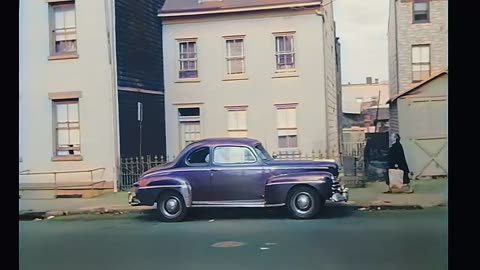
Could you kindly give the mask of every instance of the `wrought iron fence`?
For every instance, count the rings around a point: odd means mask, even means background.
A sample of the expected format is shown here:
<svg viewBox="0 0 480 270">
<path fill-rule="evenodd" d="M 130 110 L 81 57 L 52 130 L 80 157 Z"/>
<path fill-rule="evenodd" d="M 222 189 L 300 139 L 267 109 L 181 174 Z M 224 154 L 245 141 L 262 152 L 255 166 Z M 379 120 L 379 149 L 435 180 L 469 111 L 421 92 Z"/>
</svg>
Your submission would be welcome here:
<svg viewBox="0 0 480 270">
<path fill-rule="evenodd" d="M 322 159 L 327 158 L 327 154 L 321 151 L 314 151 L 307 153 L 303 153 L 300 151 L 281 151 L 279 152 L 274 152 L 272 153 L 272 157 L 276 159 L 293 160 L 307 160 Z"/>
<path fill-rule="evenodd" d="M 154 167 L 165 163 L 171 160 L 162 156 L 159 157 L 155 155 L 153 158 L 149 155 L 145 157 L 123 158 L 121 160 L 121 171 L 119 185 L 119 190 L 127 190 L 132 187 L 134 183 L 138 181 L 139 177 L 146 171 Z"/>
</svg>

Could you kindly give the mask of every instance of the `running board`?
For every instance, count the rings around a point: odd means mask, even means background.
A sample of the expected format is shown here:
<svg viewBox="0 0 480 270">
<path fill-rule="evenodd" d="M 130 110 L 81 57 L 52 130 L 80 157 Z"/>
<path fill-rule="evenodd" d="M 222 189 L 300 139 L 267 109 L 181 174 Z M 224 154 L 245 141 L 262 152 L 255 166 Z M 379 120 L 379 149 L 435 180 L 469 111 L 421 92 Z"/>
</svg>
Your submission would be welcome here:
<svg viewBox="0 0 480 270">
<path fill-rule="evenodd" d="M 278 207 L 286 205 L 284 204 L 286 203 L 274 204 L 267 204 L 263 201 L 255 201 L 251 202 L 247 201 L 242 201 L 234 202 L 236 201 L 222 202 L 209 202 L 199 201 L 197 202 L 193 201 L 191 207 L 236 207 L 240 208 L 249 207 L 253 208 L 274 207 Z"/>
</svg>

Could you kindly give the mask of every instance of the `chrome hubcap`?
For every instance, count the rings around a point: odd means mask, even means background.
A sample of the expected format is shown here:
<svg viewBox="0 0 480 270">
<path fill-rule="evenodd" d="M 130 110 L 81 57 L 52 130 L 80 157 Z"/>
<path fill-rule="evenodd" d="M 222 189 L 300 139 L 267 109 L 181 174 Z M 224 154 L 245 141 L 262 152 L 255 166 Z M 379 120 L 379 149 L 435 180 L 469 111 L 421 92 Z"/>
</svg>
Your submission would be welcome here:
<svg viewBox="0 0 480 270">
<path fill-rule="evenodd" d="M 175 198 L 169 198 L 165 203 L 165 209 L 168 213 L 173 214 L 175 214 L 179 209 L 179 201 Z"/>
<path fill-rule="evenodd" d="M 298 209 L 301 210 L 306 210 L 310 208 L 312 203 L 312 200 L 309 194 L 307 193 L 303 193 L 303 192 L 299 194 L 296 197 L 295 203 Z"/>
</svg>

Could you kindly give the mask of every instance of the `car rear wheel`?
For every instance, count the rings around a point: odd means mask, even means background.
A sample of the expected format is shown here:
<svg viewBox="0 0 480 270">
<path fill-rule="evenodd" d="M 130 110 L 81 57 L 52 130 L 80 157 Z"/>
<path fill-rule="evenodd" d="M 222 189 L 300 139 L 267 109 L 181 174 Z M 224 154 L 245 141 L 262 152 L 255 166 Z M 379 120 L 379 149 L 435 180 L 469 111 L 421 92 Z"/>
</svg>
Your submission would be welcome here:
<svg viewBox="0 0 480 270">
<path fill-rule="evenodd" d="M 289 193 L 287 200 L 287 208 L 292 218 L 299 219 L 309 219 L 315 217 L 318 213 L 321 208 L 324 204 L 324 200 L 320 197 L 318 193 L 314 188 L 304 186 L 300 186 L 292 189 Z"/>
<path fill-rule="evenodd" d="M 177 192 L 172 191 L 168 191 L 161 194 L 160 195 L 157 201 L 157 209 L 159 216 L 160 220 L 164 222 L 176 222 L 181 221 L 185 218 L 187 211 L 186 205 L 182 195 Z"/>
</svg>

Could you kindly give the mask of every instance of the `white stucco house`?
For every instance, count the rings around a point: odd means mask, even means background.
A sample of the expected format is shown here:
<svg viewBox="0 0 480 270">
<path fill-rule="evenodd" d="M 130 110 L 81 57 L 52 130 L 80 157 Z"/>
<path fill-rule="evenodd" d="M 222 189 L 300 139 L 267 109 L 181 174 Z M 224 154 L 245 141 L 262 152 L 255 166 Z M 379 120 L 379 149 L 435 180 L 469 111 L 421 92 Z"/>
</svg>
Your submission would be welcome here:
<svg viewBox="0 0 480 270">
<path fill-rule="evenodd" d="M 109 11 L 103 1 L 20 1 L 19 41 L 20 57 L 19 61 L 20 73 L 20 158 L 21 170 L 46 174 L 20 175 L 20 184 L 21 188 L 29 185 L 51 187 L 53 183 L 86 184 L 91 178 L 95 182 L 104 181 L 113 188 L 113 183 L 117 176 L 116 163 L 117 142 L 114 82 L 112 66 L 109 58 L 113 52 L 108 45 L 107 29 L 111 29 L 111 21 L 106 19 Z M 52 174 L 63 171 L 78 171 L 78 173 L 70 173 Z M 87 11 L 90 16 L 78 16 Z M 25 197 L 29 196 L 24 192 Z"/>
<path fill-rule="evenodd" d="M 159 149 L 156 154 L 161 154 L 164 135 L 163 88 L 161 56 L 161 46 L 155 41 L 142 40 L 142 36 L 161 38 L 161 25 L 156 13 L 162 2 L 158 0 L 144 1 L 140 4 L 131 5 L 129 0 L 104 1 L 86 0 L 21 0 L 19 8 L 19 119 L 20 192 L 24 199 L 34 192 L 37 198 L 41 190 L 49 198 L 64 194 L 78 194 L 80 190 L 92 190 L 89 196 L 101 191 L 117 189 L 120 171 L 120 158 L 122 152 L 129 154 L 138 149 L 138 140 L 132 130 L 137 130 L 137 103 L 142 102 L 146 111 L 156 113 L 145 118 L 144 129 L 156 137 L 143 139 L 144 152 L 150 149 Z M 142 45 L 150 50 L 143 50 Z"/>
<path fill-rule="evenodd" d="M 167 154 L 176 156 L 182 148 L 192 141 L 208 137 L 250 137 L 258 139 L 272 152 L 294 151 L 308 154 L 319 151 L 330 158 L 339 159 L 338 99 L 337 94 L 336 44 L 332 2 L 324 5 L 323 1 L 303 0 L 268 0 L 248 1 L 218 0 L 167 0 L 159 14 L 163 24 L 163 41 Z"/>
</svg>

